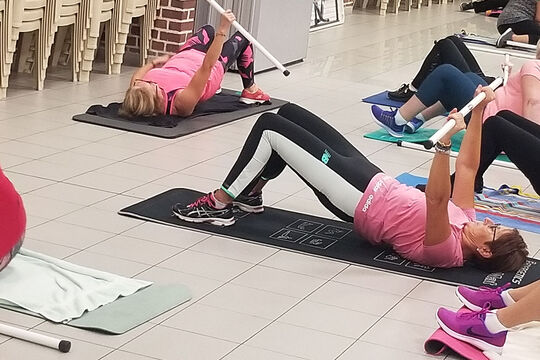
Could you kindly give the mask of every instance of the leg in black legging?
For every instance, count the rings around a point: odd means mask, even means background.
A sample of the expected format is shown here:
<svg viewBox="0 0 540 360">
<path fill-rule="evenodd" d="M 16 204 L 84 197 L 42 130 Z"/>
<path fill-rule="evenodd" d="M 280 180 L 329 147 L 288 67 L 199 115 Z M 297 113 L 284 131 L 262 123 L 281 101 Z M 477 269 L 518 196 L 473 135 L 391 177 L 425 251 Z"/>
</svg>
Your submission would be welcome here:
<svg viewBox="0 0 540 360">
<path fill-rule="evenodd" d="M 204 25 L 195 32 L 181 47 L 179 51 L 180 52 L 192 49 L 206 53 L 211 45 L 214 39 L 215 35 L 215 29 L 210 25 Z"/>
<path fill-rule="evenodd" d="M 540 151 L 540 126 L 516 114 L 509 111 L 501 111 L 497 115 L 489 117 L 484 123 L 482 137 L 482 146 L 480 163 L 476 178 L 476 184 L 481 184 L 483 175 L 489 166 L 503 150 L 510 159 L 523 173 L 528 178 L 536 192 L 540 194 L 540 157 L 536 156 Z"/>
<path fill-rule="evenodd" d="M 512 24 L 500 25 L 497 29 L 501 34 L 509 28 L 511 28 L 515 35 L 528 35 L 529 40 L 528 43 L 531 44 L 536 45 L 540 38 L 540 24 L 534 20 L 528 20 Z"/>
<path fill-rule="evenodd" d="M 476 1 L 472 2 L 473 8 L 476 14 L 477 13 L 484 12 L 490 10 L 494 10 L 505 7 L 509 0 L 484 0 L 482 1 Z"/>
<path fill-rule="evenodd" d="M 481 77 L 485 77 L 485 76 L 478 63 L 473 55 L 470 51 L 465 44 L 462 39 L 452 35 L 446 38 L 451 41 L 458 50 L 466 63 L 471 72 L 475 73 Z"/>
<path fill-rule="evenodd" d="M 235 32 L 224 44 L 219 60 L 226 71 L 236 62 L 239 74 L 241 76 L 244 88 L 248 88 L 254 84 L 254 67 L 253 48 L 251 43 L 239 32 Z"/>
<path fill-rule="evenodd" d="M 230 196 L 234 198 L 263 174 L 279 174 L 287 164 L 314 190 L 325 206 L 337 216 L 347 221 L 352 221 L 356 205 L 372 178 L 381 170 L 371 163 L 336 131 L 323 121 L 312 114 L 294 105 L 290 105 L 282 111 L 286 118 L 280 114 L 267 113 L 262 115 L 253 128 L 237 160 L 222 186 L 223 190 Z"/>
<path fill-rule="evenodd" d="M 467 72 L 476 72 L 476 69 L 471 69 L 467 60 L 469 58 L 463 55 L 462 51 L 456 46 L 455 42 L 451 39 L 453 36 L 437 41 L 423 63 L 420 70 L 411 83 L 417 90 L 430 73 L 432 73 L 439 65 L 446 64 L 452 65 L 464 73 Z M 475 60 L 471 64 L 479 67 Z"/>
</svg>

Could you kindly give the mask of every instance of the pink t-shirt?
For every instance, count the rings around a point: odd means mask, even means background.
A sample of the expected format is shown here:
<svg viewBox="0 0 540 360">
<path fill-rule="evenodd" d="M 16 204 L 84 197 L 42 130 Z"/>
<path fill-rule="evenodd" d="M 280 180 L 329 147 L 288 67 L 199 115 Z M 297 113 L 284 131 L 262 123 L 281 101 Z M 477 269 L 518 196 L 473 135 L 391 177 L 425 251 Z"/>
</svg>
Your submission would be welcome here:
<svg viewBox="0 0 540 360">
<path fill-rule="evenodd" d="M 476 220 L 475 209 L 462 210 L 450 201 L 448 205 L 448 213 L 451 230 L 450 236 L 444 242 L 431 246 L 424 246 L 426 219 L 426 201 L 424 193 L 415 188 L 400 183 L 395 179 L 383 173 L 378 173 L 370 182 L 355 211 L 354 222 L 355 230 L 373 244 L 388 243 L 400 256 L 424 265 L 445 268 L 462 266 L 464 262 L 461 244 L 462 229 L 466 223 Z"/>
<path fill-rule="evenodd" d="M 484 121 L 489 117 L 496 114 L 502 110 L 509 110 L 523 117 L 523 100 L 521 82 L 521 77 L 528 75 L 533 76 L 540 80 L 540 60 L 530 60 L 525 63 L 518 72 L 509 76 L 506 86 L 499 87 L 495 92 L 496 98 L 486 106 L 483 116 Z"/>
<path fill-rule="evenodd" d="M 162 91 L 165 103 L 165 108 L 167 109 L 168 102 L 174 103 L 174 98 L 178 91 L 186 88 L 196 72 L 201 66 L 206 54 L 198 50 L 190 49 L 178 53 L 171 57 L 162 67 L 152 69 L 145 74 L 143 80 L 154 82 L 158 84 Z M 224 74 L 224 68 L 220 62 L 217 62 L 212 69 L 211 74 L 201 97 L 198 101 L 205 101 L 212 97 L 220 87 Z M 170 113 L 175 115 L 174 106 L 170 106 Z"/>
</svg>

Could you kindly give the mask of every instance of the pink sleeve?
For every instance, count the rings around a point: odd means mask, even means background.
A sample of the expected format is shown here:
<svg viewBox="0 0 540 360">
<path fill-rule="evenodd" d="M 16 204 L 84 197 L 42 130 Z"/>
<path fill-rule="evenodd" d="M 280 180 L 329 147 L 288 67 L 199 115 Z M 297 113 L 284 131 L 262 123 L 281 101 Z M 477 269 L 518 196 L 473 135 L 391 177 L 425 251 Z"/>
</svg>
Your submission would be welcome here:
<svg viewBox="0 0 540 360">
<path fill-rule="evenodd" d="M 540 80 L 540 61 L 536 60 L 533 60 L 526 62 L 522 67 L 520 71 L 520 76 L 522 77 L 526 75 L 534 76 L 536 79 Z"/>
<path fill-rule="evenodd" d="M 472 209 L 462 209 L 463 212 L 467 217 L 470 221 L 476 221 L 476 212 L 474 208 L 470 208 Z"/>
<path fill-rule="evenodd" d="M 427 246 L 423 245 L 423 252 L 424 264 L 436 267 L 444 268 L 459 267 L 463 265 L 463 257 L 461 251 L 461 244 L 457 237 L 455 232 L 452 229 L 452 232 L 446 240 L 436 245 Z"/>
</svg>

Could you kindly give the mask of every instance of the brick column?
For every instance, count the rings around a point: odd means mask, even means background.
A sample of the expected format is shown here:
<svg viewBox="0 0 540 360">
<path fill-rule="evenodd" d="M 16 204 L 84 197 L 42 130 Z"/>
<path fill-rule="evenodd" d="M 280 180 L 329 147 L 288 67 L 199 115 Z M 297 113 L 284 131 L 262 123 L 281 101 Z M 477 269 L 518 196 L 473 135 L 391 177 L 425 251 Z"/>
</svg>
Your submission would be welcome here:
<svg viewBox="0 0 540 360">
<path fill-rule="evenodd" d="M 151 47 L 149 51 L 149 56 L 156 56 L 168 53 L 175 53 L 193 32 L 196 2 L 198 0 L 160 0 L 160 9 L 157 10 L 157 16 L 152 31 L 152 36 Z M 137 20 L 131 26 L 126 49 L 130 52 L 139 52 L 139 25 Z"/>
</svg>

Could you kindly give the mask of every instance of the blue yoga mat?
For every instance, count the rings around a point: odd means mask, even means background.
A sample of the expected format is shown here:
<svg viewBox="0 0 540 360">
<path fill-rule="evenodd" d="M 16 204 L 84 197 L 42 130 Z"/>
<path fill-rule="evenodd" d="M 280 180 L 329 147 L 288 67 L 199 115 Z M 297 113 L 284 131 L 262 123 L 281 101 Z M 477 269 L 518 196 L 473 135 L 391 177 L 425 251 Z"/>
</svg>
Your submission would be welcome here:
<svg viewBox="0 0 540 360">
<path fill-rule="evenodd" d="M 504 215 L 496 213 L 495 210 L 492 211 L 484 209 L 476 209 L 476 215 L 478 220 L 482 220 L 487 217 L 488 217 L 495 222 L 510 227 L 532 232 L 536 233 L 540 233 L 540 227 L 537 221 L 534 221 L 526 219 L 522 219 L 515 216 Z M 404 173 L 395 178 L 400 182 L 413 187 L 419 184 L 427 184 L 427 178 L 416 176 L 408 173 Z M 495 191 L 492 189 L 484 188 L 484 194 Z M 513 201 L 509 198 L 509 204 Z M 530 201 L 535 201 L 531 197 Z"/>
<path fill-rule="evenodd" d="M 386 106 L 398 108 L 402 106 L 404 102 L 395 101 L 388 98 L 388 91 L 384 91 L 382 92 L 362 99 L 362 101 L 367 103 Z"/>
</svg>

